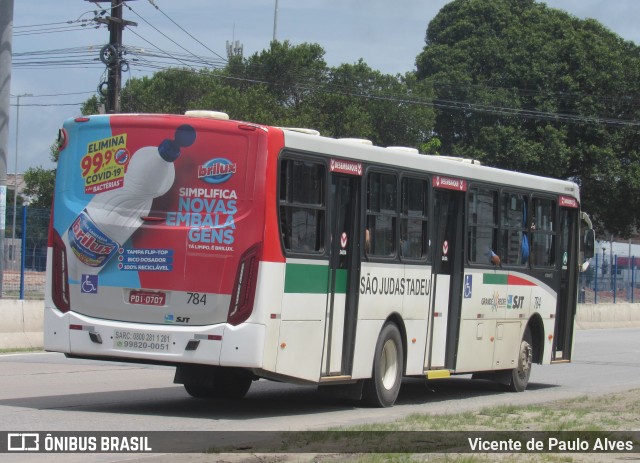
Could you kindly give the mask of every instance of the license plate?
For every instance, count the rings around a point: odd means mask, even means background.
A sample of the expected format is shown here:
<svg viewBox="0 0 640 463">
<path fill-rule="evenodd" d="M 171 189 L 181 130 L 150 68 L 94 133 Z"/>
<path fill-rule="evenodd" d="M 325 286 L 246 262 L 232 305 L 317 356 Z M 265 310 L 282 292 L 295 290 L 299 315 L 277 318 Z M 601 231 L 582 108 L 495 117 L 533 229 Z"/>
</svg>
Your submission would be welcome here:
<svg viewBox="0 0 640 463">
<path fill-rule="evenodd" d="M 166 293 L 162 292 L 158 292 L 139 290 L 131 290 L 129 293 L 129 303 L 132 304 L 145 305 L 160 306 L 164 306 L 166 301 Z"/>
<path fill-rule="evenodd" d="M 130 350 L 152 352 L 169 352 L 171 343 L 171 335 L 165 333 L 145 332 L 129 330 L 115 330 L 113 340 L 115 349 Z"/>
</svg>

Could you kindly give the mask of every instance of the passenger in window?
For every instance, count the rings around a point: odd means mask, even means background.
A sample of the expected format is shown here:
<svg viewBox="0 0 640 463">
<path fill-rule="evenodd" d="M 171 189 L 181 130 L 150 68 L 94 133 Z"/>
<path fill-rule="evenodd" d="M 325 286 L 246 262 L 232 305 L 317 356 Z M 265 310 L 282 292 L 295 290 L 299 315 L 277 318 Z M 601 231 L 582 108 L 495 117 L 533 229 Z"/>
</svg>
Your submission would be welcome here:
<svg viewBox="0 0 640 463">
<path fill-rule="evenodd" d="M 366 228 L 365 231 L 365 255 L 369 255 L 370 254 L 371 244 L 370 236 L 370 232 L 368 228 Z"/>
<path fill-rule="evenodd" d="M 487 245 L 485 255 L 486 255 L 490 263 L 494 265 L 495 266 L 500 266 L 501 268 L 501 260 L 499 256 L 490 248 Z"/>
<path fill-rule="evenodd" d="M 530 253 L 528 238 L 526 233 L 522 233 L 521 250 L 521 258 L 522 264 L 527 264 Z"/>
<path fill-rule="evenodd" d="M 400 248 L 401 256 L 406 257 L 413 257 L 411 256 L 410 256 L 409 243 L 407 239 L 405 238 L 406 239 L 401 238 L 400 241 Z"/>
</svg>

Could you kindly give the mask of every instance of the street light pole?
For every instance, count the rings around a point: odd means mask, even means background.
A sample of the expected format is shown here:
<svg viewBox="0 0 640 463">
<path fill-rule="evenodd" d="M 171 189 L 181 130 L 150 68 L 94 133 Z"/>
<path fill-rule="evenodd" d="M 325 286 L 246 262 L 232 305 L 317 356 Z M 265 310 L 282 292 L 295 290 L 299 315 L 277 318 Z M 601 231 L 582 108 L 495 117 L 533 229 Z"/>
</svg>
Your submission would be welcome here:
<svg viewBox="0 0 640 463">
<path fill-rule="evenodd" d="M 19 120 L 20 98 L 23 97 L 30 97 L 34 95 L 25 93 L 23 94 L 17 95 L 16 124 L 15 157 L 14 186 L 13 211 L 12 243 L 12 270 L 14 269 L 16 258 L 16 248 L 15 244 L 16 232 L 17 198 L 18 192 L 17 190 L 18 160 L 19 132 Z"/>
<path fill-rule="evenodd" d="M 277 32 L 278 12 L 278 0 L 276 0 L 275 3 L 274 17 L 273 34 L 273 39 L 271 39 L 275 42 L 277 38 Z"/>
</svg>

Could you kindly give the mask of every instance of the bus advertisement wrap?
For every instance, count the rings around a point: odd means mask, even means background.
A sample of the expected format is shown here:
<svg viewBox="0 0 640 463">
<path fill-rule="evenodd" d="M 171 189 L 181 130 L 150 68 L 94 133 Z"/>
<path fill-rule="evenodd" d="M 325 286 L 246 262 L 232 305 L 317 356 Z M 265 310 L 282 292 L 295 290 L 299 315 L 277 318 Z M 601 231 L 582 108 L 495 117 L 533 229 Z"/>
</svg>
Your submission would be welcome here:
<svg viewBox="0 0 640 463">
<path fill-rule="evenodd" d="M 97 287 L 119 286 L 230 293 L 231 280 L 214 284 L 203 275 L 202 268 L 226 264 L 228 259 L 234 259 L 234 251 L 246 241 L 238 216 L 247 216 L 251 203 L 251 176 L 246 170 L 248 152 L 246 138 L 237 136 L 215 137 L 209 132 L 196 130 L 192 125 L 184 124 L 172 130 L 151 128 L 127 132 L 130 120 L 125 116 L 111 119 L 111 124 L 105 124 L 99 117 L 67 129 L 83 149 L 64 152 L 67 178 L 64 190 L 55 192 L 61 196 L 73 192 L 73 207 L 56 209 L 55 228 L 69 246 L 70 283 L 79 283 L 97 274 Z M 68 160 L 68 156 L 78 156 L 78 161 Z"/>
</svg>

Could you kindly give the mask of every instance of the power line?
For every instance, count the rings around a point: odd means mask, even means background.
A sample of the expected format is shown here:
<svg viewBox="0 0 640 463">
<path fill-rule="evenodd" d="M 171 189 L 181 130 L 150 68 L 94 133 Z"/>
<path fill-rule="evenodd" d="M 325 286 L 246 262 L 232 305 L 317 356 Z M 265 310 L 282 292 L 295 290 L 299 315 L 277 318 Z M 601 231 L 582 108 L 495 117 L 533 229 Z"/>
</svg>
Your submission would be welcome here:
<svg viewBox="0 0 640 463">
<path fill-rule="evenodd" d="M 19 36 L 36 35 L 52 33 L 67 32 L 86 30 L 89 27 L 97 29 L 102 26 L 93 19 L 89 19 L 49 23 L 35 25 L 17 26 L 14 27 L 14 36 Z"/>
<path fill-rule="evenodd" d="M 186 52 L 188 53 L 197 59 L 199 59 L 197 56 L 164 33 L 148 21 L 138 13 L 134 10 L 127 4 L 125 4 L 126 7 L 143 21 L 168 40 L 170 41 Z M 204 65 L 209 63 L 203 62 Z"/>
<path fill-rule="evenodd" d="M 175 25 L 181 30 L 194 40 L 201 45 L 206 49 L 223 60 L 224 62 L 228 61 L 226 59 L 208 47 L 203 43 L 191 34 L 181 26 L 157 6 L 154 0 L 147 0 L 157 10 L 161 13 Z"/>
<path fill-rule="evenodd" d="M 20 107 L 32 106 L 33 107 L 44 107 L 65 106 L 78 106 L 83 104 L 86 102 L 77 102 L 75 103 L 59 103 L 37 104 L 39 103 L 20 104 Z M 19 106 L 16 104 L 12 104 L 9 106 Z"/>
<path fill-rule="evenodd" d="M 132 30 L 130 31 L 132 33 L 149 44 L 154 48 L 162 52 L 163 53 L 167 56 L 184 65 L 184 66 L 188 66 L 188 64 L 180 59 L 159 48 L 150 41 L 146 39 L 139 34 Z M 126 50 L 135 50 L 131 48 L 130 48 L 126 48 Z"/>
<path fill-rule="evenodd" d="M 391 94 L 378 94 L 355 92 L 345 87 L 341 87 L 335 84 L 325 84 L 301 83 L 296 86 L 301 90 L 339 94 L 346 96 L 377 100 L 382 100 L 404 104 L 415 104 L 442 109 L 461 111 L 478 112 L 500 116 L 514 116 L 523 118 L 563 122 L 584 123 L 633 127 L 640 126 L 640 122 L 632 120 L 625 120 L 596 116 L 583 116 L 575 114 L 548 112 L 531 109 L 514 108 L 502 106 L 489 105 L 467 101 L 449 100 L 445 99 L 421 100 L 413 98 L 409 99 L 405 95 Z M 146 59 L 146 57 L 165 58 L 171 59 L 193 69 L 202 65 L 203 57 L 193 60 L 187 55 L 176 56 L 155 47 L 161 54 L 147 52 L 142 49 L 127 48 L 135 56 L 139 56 L 141 61 L 137 63 L 142 67 L 155 70 L 165 70 L 171 68 L 166 61 L 154 61 Z M 238 81 L 253 84 L 269 85 L 275 83 L 269 81 L 253 78 L 229 75 L 215 75 L 216 78 Z M 78 64 L 71 60 L 61 61 L 57 60 L 55 64 Z M 29 65 L 44 65 L 52 63 L 40 63 L 34 62 Z M 142 39 L 152 44 L 139 34 L 133 32 Z M 209 67 L 213 63 L 207 63 Z M 29 63 L 23 63 L 25 66 Z"/>
<path fill-rule="evenodd" d="M 639 121 L 595 116 L 585 116 L 575 113 L 543 111 L 487 104 L 471 101 L 467 98 L 459 99 L 436 98 L 431 100 L 400 94 L 355 90 L 351 87 L 338 85 L 330 82 L 309 81 L 310 77 L 308 73 L 300 72 L 290 77 L 301 82 L 296 87 L 302 91 L 331 93 L 358 98 L 389 101 L 399 104 L 414 104 L 456 111 L 476 112 L 501 116 L 564 122 L 597 124 L 636 127 L 640 125 Z M 131 29 L 127 29 L 150 45 L 151 49 L 127 46 L 123 49 L 125 53 L 131 53 L 136 59 L 130 63 L 138 68 L 157 71 L 169 69 L 172 63 L 177 63 L 188 68 L 192 73 L 197 69 L 222 69 L 227 61 L 188 32 L 155 4 L 154 0 L 148 0 L 151 5 L 187 35 L 211 52 L 216 57 L 209 57 L 195 54 L 168 36 L 125 3 L 120 2 L 156 31 L 186 52 L 186 54 L 165 51 Z M 18 68 L 47 68 L 51 67 L 84 68 L 88 69 L 100 65 L 94 55 L 99 46 L 95 46 L 20 53 L 13 53 L 14 65 Z M 562 93 L 529 89 L 498 87 L 476 84 L 455 84 L 433 80 L 427 82 L 435 88 L 450 89 L 454 92 L 490 92 L 482 97 L 491 98 L 491 94 L 497 92 L 505 92 L 519 98 L 543 98 L 549 101 L 564 101 L 568 103 L 577 101 L 584 96 L 577 93 Z M 71 31 L 75 27 L 86 30 L 87 25 L 98 25 L 96 18 L 81 20 L 56 22 L 14 27 L 20 34 L 35 34 Z M 274 85 L 279 83 L 263 79 L 246 76 L 217 74 L 216 78 L 261 85 Z M 596 103 L 606 103 L 617 102 L 622 98 L 627 106 L 637 107 L 640 102 L 637 98 L 601 95 L 593 97 Z M 254 64 L 248 67 L 261 69 Z M 326 74 L 324 78 L 330 79 Z"/>
<path fill-rule="evenodd" d="M 43 23 L 39 24 L 29 25 L 21 25 L 23 26 L 17 25 L 13 26 L 13 30 L 26 28 L 41 27 L 54 25 L 69 24 L 70 24 L 76 21 L 61 21 L 59 22 Z"/>
<path fill-rule="evenodd" d="M 30 98 L 47 97 L 67 96 L 72 95 L 76 95 L 89 94 L 94 92 L 92 91 L 86 91 L 82 92 L 72 92 L 68 93 L 46 94 L 35 94 L 30 96 Z M 18 96 L 10 95 L 11 98 L 15 98 Z M 21 106 L 23 105 L 22 103 Z"/>
<path fill-rule="evenodd" d="M 384 92 L 378 94 L 354 91 L 344 86 L 333 85 L 329 83 L 321 84 L 302 83 L 295 86 L 300 89 L 316 93 L 321 92 L 371 100 L 384 101 L 400 104 L 407 104 L 460 111 L 477 112 L 502 116 L 512 116 L 530 119 L 545 120 L 559 122 L 635 127 L 640 127 L 640 121 L 618 119 L 595 116 L 584 116 L 571 114 L 548 112 L 536 110 L 487 105 L 465 101 L 437 99 L 430 100 L 413 98 L 409 98 L 405 95 Z M 274 83 L 267 81 L 242 77 L 216 75 L 212 77 L 241 81 L 250 84 L 268 85 Z M 189 73 L 195 71 L 184 70 Z"/>
</svg>

